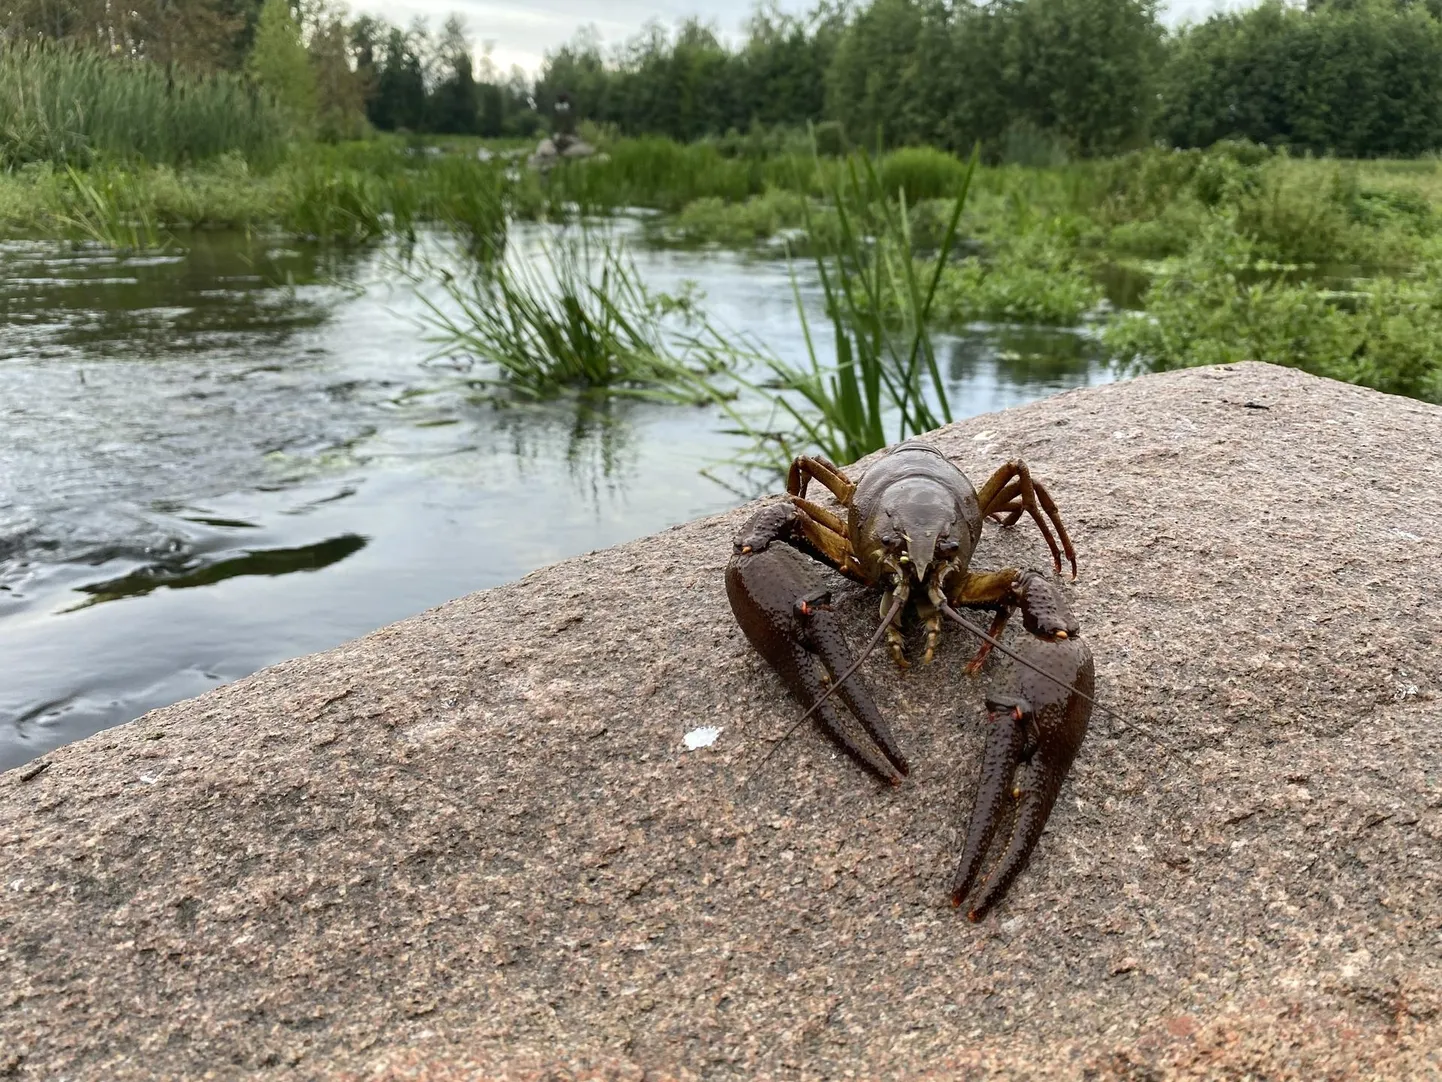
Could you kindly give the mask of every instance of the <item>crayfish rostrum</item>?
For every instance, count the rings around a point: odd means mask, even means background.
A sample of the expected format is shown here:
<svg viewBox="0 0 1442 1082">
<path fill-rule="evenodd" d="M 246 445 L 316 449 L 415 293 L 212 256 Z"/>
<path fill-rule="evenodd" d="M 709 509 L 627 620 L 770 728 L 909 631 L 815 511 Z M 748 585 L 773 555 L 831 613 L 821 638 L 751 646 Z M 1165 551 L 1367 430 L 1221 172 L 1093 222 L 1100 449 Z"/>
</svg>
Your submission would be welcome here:
<svg viewBox="0 0 1442 1082">
<path fill-rule="evenodd" d="M 763 507 L 741 528 L 727 572 L 727 591 L 734 613 L 746 636 L 828 734 L 860 764 L 881 778 L 898 784 L 910 766 L 863 683 L 812 556 L 866 587 L 882 589 L 882 622 L 860 659 L 885 635 L 896 664 L 907 668 L 902 620 L 913 611 L 925 627 L 924 663 L 933 660 L 943 616 L 971 630 L 983 643 L 965 670 L 974 676 L 993 645 L 1016 663 L 985 698 L 991 721 L 964 851 L 951 886 L 952 902 L 960 906 L 978 883 L 993 836 L 1014 803 L 1015 817 L 1010 840 L 968 912 L 978 921 L 1007 891 L 1039 839 L 1059 790 L 1085 735 L 1093 704 L 1095 666 L 1075 620 L 1056 586 L 1038 571 L 1011 568 L 980 572 L 969 569 L 986 518 L 993 515 L 1011 526 L 1028 514 L 1046 538 L 1058 576 L 1064 555 L 1076 575 L 1076 554 L 1053 500 L 1019 459 L 1000 467 L 978 492 L 955 465 L 928 443 L 913 440 L 897 445 L 855 482 L 819 456 L 797 458 L 788 473 L 788 500 Z M 805 498 L 811 479 L 828 488 L 846 513 L 844 518 Z M 1016 650 L 997 642 L 1010 616 L 1020 610 L 1027 633 Z M 957 607 L 990 610 L 995 616 L 985 632 L 958 614 Z M 870 740 L 853 737 L 835 699 L 844 705 Z"/>
</svg>

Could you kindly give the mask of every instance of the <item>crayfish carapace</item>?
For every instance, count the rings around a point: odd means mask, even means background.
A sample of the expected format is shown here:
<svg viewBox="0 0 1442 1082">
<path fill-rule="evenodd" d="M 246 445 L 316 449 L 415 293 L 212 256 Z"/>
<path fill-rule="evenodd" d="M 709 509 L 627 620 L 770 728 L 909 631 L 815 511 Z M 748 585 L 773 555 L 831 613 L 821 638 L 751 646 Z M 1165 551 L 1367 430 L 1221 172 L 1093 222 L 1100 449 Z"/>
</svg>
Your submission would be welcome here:
<svg viewBox="0 0 1442 1082">
<path fill-rule="evenodd" d="M 978 881 L 995 831 L 1006 817 L 1009 796 L 1016 812 L 1010 841 L 968 913 L 977 921 L 1006 893 L 1040 837 L 1054 801 L 1087 730 L 1094 694 L 1094 661 L 1059 590 L 1039 572 L 1012 568 L 980 573 L 969 568 L 986 517 L 995 516 L 1010 525 L 1029 514 L 1048 543 L 1058 576 L 1064 554 L 1076 576 L 1076 555 L 1054 502 L 1021 461 L 1006 463 L 977 491 L 963 473 L 931 445 L 913 440 L 896 446 L 854 483 L 824 458 L 798 457 L 789 469 L 787 502 L 768 505 L 751 517 L 737 537 L 727 572 L 728 597 L 743 632 L 823 729 L 866 769 L 895 784 L 910 770 L 906 759 L 855 670 L 884 634 L 895 662 L 906 668 L 901 622 L 907 610 L 914 611 L 926 629 L 923 662 L 932 661 L 943 616 L 971 630 L 983 643 L 966 670 L 974 675 L 993 646 L 1017 663 L 986 698 L 991 722 L 964 851 L 952 884 L 952 902 L 960 906 Z M 882 623 L 861 656 L 854 661 L 817 569 L 802 553 L 823 561 L 857 583 L 882 590 Z M 1014 651 L 997 642 L 1011 614 L 1020 610 L 1028 635 Z M 830 490 L 846 513 L 845 519 L 805 498 L 812 478 Z M 995 616 L 986 631 L 960 616 L 957 607 L 990 610 Z M 870 740 L 856 739 L 845 724 L 836 699 L 846 706 Z"/>
</svg>

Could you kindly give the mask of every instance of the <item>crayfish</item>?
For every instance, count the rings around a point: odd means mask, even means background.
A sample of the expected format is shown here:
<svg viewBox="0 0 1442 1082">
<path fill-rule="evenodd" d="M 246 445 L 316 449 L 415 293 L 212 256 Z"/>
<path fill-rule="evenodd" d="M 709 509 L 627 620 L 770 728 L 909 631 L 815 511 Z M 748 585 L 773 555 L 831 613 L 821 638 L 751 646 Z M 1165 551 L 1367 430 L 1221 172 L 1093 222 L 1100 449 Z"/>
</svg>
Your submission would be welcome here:
<svg viewBox="0 0 1442 1082">
<path fill-rule="evenodd" d="M 913 611 L 925 628 L 924 663 L 932 661 L 944 617 L 966 628 L 983 641 L 964 671 L 974 676 L 993 647 L 1017 663 L 985 697 L 991 721 L 964 850 L 951 884 L 951 902 L 959 907 L 981 880 L 969 917 L 979 921 L 1002 898 L 1029 858 L 1087 730 L 1095 691 L 1094 661 L 1060 592 L 1042 573 L 1031 570 L 972 571 L 969 565 L 988 515 L 1013 526 L 1024 513 L 1035 522 L 1049 546 L 1057 576 L 1065 554 L 1075 578 L 1075 551 L 1052 498 L 1019 459 L 1003 465 L 978 491 L 958 468 L 933 446 L 913 439 L 896 446 L 855 482 L 822 457 L 797 457 L 788 472 L 788 500 L 763 507 L 741 528 L 727 572 L 727 591 L 733 611 L 748 639 L 820 726 L 867 771 L 898 785 L 910 765 L 855 670 L 885 635 L 895 663 L 908 668 L 901 620 Z M 854 661 L 816 566 L 810 556 L 858 583 L 882 590 L 880 627 Z M 1007 812 L 1008 796 L 1016 809 L 1011 837 L 992 871 L 983 878 L 986 854 Z M 1010 616 L 1019 609 L 1028 635 L 1014 651 L 998 641 Z M 811 479 L 828 488 L 845 512 L 845 519 L 805 497 Z M 959 606 L 992 611 L 990 629 L 977 627 L 956 611 Z M 838 698 L 870 740 L 857 739 L 839 712 Z"/>
</svg>

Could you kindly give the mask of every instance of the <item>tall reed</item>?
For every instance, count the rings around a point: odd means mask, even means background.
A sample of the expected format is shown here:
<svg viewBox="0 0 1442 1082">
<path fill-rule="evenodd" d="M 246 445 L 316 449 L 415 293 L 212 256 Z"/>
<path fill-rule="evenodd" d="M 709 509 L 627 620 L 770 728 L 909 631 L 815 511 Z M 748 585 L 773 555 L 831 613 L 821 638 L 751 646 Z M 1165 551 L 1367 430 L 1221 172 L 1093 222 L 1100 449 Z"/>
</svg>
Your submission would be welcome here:
<svg viewBox="0 0 1442 1082">
<path fill-rule="evenodd" d="M 931 430 L 951 420 L 950 405 L 930 336 L 933 308 L 942 271 L 953 248 L 978 156 L 975 151 L 951 194 L 956 198 L 933 264 L 923 275 L 912 240 L 904 188 L 891 195 L 868 154 L 853 156 L 829 191 L 830 209 L 839 223 L 835 243 L 814 256 L 834 337 L 834 358 L 824 360 L 810 329 L 793 275 L 793 288 L 807 348 L 808 364 L 797 365 L 771 355 L 762 355 L 766 381 L 748 380 L 748 386 L 770 406 L 771 419 L 759 424 L 740 402 L 724 406 L 752 445 L 740 464 L 769 470 L 782 469 L 795 454 L 815 449 L 844 465 L 891 443 L 886 427 L 893 425 L 895 441 Z"/>
<path fill-rule="evenodd" d="M 99 156 L 174 165 L 202 161 L 236 150 L 252 161 L 274 160 L 281 153 L 287 134 L 284 118 L 269 99 L 253 90 L 237 75 L 192 76 L 143 61 L 104 57 L 74 48 L 0 42 L 0 166 L 15 166 L 32 160 L 87 167 Z"/>
<path fill-rule="evenodd" d="M 647 291 L 634 264 L 619 241 L 583 230 L 579 235 L 560 234 L 533 253 L 520 253 L 463 277 L 422 263 L 408 271 L 418 283 L 438 283 L 445 299 L 438 301 L 419 293 L 428 310 L 420 321 L 425 338 L 436 347 L 434 356 L 493 364 L 496 376 L 483 375 L 477 383 L 527 398 L 545 398 L 567 390 L 689 403 L 713 402 L 720 394 L 711 378 L 727 366 L 728 356 L 718 336 L 683 330 L 670 317 L 697 317 L 693 301 Z"/>
</svg>

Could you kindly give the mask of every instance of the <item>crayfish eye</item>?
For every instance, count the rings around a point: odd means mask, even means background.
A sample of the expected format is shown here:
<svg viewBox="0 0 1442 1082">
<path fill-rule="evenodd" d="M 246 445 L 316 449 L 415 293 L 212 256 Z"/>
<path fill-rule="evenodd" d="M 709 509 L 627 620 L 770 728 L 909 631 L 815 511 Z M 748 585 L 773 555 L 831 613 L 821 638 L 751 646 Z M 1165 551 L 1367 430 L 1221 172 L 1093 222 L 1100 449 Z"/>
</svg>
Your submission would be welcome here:
<svg viewBox="0 0 1442 1082">
<path fill-rule="evenodd" d="M 940 556 L 944 558 L 949 558 L 955 555 L 959 550 L 959 542 L 951 538 L 942 538 L 937 543 L 935 551 Z"/>
<path fill-rule="evenodd" d="M 882 545 L 887 549 L 894 552 L 900 550 L 902 546 L 902 538 L 895 533 L 889 532 L 882 535 L 880 538 Z"/>
</svg>

